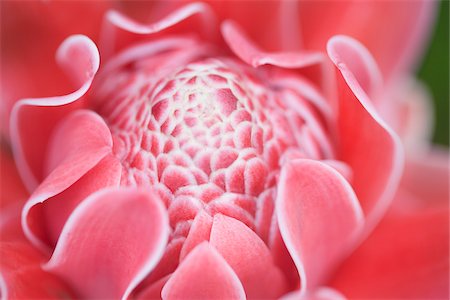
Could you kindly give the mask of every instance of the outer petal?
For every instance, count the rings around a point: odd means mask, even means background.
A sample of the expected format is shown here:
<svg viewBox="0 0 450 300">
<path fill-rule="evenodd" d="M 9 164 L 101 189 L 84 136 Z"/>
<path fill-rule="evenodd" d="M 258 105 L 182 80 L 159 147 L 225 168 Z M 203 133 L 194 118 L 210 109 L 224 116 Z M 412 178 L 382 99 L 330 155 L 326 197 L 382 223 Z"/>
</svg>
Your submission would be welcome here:
<svg viewBox="0 0 450 300">
<path fill-rule="evenodd" d="M 23 238 L 23 234 L 20 223 L 20 213 L 24 204 L 29 196 L 29 195 L 22 182 L 18 173 L 11 153 L 5 149 L 5 146 L 0 146 L 0 240 L 13 240 L 19 238 Z"/>
<path fill-rule="evenodd" d="M 72 78 L 79 88 L 73 93 L 63 96 L 46 98 L 24 99 L 18 102 L 14 107 L 11 120 L 11 136 L 14 153 L 20 173 L 28 189 L 32 191 L 43 178 L 43 167 L 44 157 L 48 140 L 54 125 L 69 112 L 81 104 L 76 102 L 84 95 L 89 88 L 94 76 L 98 69 L 99 65 L 99 55 L 96 46 L 89 38 L 79 35 L 74 35 L 65 40 L 58 50 L 57 55 L 57 60 L 72 77 Z"/>
<path fill-rule="evenodd" d="M 32 195 L 24 207 L 22 217 L 22 224 L 25 233 L 30 240 L 41 248 L 45 249 L 47 244 L 55 244 L 64 223 L 75 206 L 91 193 L 103 187 L 111 185 L 118 185 L 121 173 L 121 166 L 117 159 L 111 154 L 112 140 L 109 130 L 103 120 L 93 112 L 81 110 L 73 113 L 61 122 L 56 128 L 49 144 L 46 168 L 49 174 L 44 181 Z M 45 240 L 48 233 L 49 235 L 50 241 Z M 36 222 L 36 218 L 41 220 Z M 47 228 L 42 227 L 47 224 Z"/>
<path fill-rule="evenodd" d="M 350 298 L 363 299 L 449 299 L 449 225 L 448 206 L 443 209 L 425 212 L 421 209 L 409 214 L 387 216 L 377 227 L 373 233 L 352 256 L 348 259 L 340 270 L 334 277 L 331 285 L 338 289 Z"/>
<path fill-rule="evenodd" d="M 282 237 L 297 267 L 301 280 L 301 288 L 302 294 L 318 285 L 325 275 L 346 255 L 361 231 L 363 223 L 363 215 L 357 199 L 350 185 L 337 171 L 323 163 L 316 161 L 299 159 L 286 164 L 283 168 L 279 179 L 277 203 L 277 216 Z"/>
<path fill-rule="evenodd" d="M 206 241 L 195 248 L 185 259 L 177 269 L 162 290 L 162 298 L 166 300 L 175 299 L 245 299 L 245 292 L 237 276 L 221 255 L 211 246 Z"/>
<path fill-rule="evenodd" d="M 351 36 L 360 41 L 368 48 L 380 65 L 383 75 L 389 77 L 395 73 L 409 71 L 420 57 L 426 44 L 426 39 L 431 27 L 437 1 L 422 0 L 409 2 L 403 1 L 355 1 L 302 1 L 299 5 L 299 15 L 302 25 L 302 35 L 306 49 L 315 50 L 324 49 L 328 39 L 337 34 L 343 34 Z"/>
<path fill-rule="evenodd" d="M 282 273 L 275 265 L 268 248 L 264 243 L 254 232 L 241 222 L 235 219 L 219 214 L 214 216 L 213 225 L 211 229 L 210 243 L 215 247 L 222 256 L 233 269 L 239 278 L 245 290 L 247 297 L 255 299 L 266 298 L 275 298 L 279 297 L 286 292 L 287 285 Z"/>
<path fill-rule="evenodd" d="M 340 71 L 337 75 L 338 79 L 338 136 L 339 149 L 338 159 L 345 161 L 353 170 L 353 180 L 352 184 L 368 220 L 368 227 L 373 227 L 386 210 L 395 191 L 401 174 L 403 163 L 403 155 L 399 139 L 377 114 L 370 101 L 368 95 L 375 93 L 378 82 L 378 72 L 371 56 L 363 46 L 350 38 L 342 36 L 338 36 L 331 39 L 328 44 L 328 53 L 331 59 Z"/>
<path fill-rule="evenodd" d="M 157 196 L 147 191 L 141 191 L 133 189 L 114 188 L 104 190 L 93 194 L 77 208 L 66 223 L 51 260 L 46 264 L 45 268 L 63 278 L 84 297 L 95 298 L 127 298 L 133 289 L 155 266 L 164 252 L 169 232 L 168 221 L 164 207 Z"/>
<path fill-rule="evenodd" d="M 25 97 L 40 97 L 48 95 L 58 95 L 67 92 L 70 88 L 69 82 L 61 74 L 60 68 L 53 62 L 54 56 L 54 51 L 67 36 L 74 34 L 85 34 L 94 40 L 96 40 L 100 27 L 102 15 L 112 3 L 104 1 L 90 2 L 86 1 L 3 1 L 0 20 L 1 24 L 2 48 L 0 55 L 1 64 L 0 69 L 1 76 L 0 103 L 0 126 L 2 136 L 8 138 L 9 134 L 9 119 L 12 107 L 16 101 Z M 88 22 L 80 22 L 79 18 L 81 14 Z"/>
<path fill-rule="evenodd" d="M 41 254 L 24 240 L 19 241 L 9 242 L 2 240 L 0 247 L 0 267 L 1 271 L 0 280 L 0 292 L 3 299 L 50 299 L 73 298 L 73 294 L 64 283 L 55 276 L 46 272 L 41 269 L 41 264 L 44 259 Z"/>
<path fill-rule="evenodd" d="M 405 201 L 395 201 L 395 207 L 401 209 L 410 208 L 423 209 L 431 206 L 444 208 L 448 206 L 449 202 L 450 168 L 450 152 L 446 149 L 436 147 L 426 151 L 415 153 L 411 153 L 407 158 L 404 174 L 401 181 L 401 189 L 415 198 Z"/>
</svg>

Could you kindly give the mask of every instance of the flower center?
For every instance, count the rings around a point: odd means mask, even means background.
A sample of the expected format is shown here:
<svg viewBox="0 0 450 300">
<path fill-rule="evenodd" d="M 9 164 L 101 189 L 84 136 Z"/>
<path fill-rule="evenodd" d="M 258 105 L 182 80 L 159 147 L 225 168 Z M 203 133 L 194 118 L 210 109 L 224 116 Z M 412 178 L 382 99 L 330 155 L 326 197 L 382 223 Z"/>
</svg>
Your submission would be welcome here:
<svg viewBox="0 0 450 300">
<path fill-rule="evenodd" d="M 156 70 L 149 64 L 141 63 L 121 68 L 105 76 L 97 87 L 95 93 L 97 111 L 104 117 L 110 128 L 114 141 L 114 152 L 123 164 L 122 185 L 148 186 L 157 190 L 167 207 L 174 236 L 186 236 L 193 218 L 202 210 L 212 215 L 222 213 L 240 220 L 266 239 L 273 212 L 273 204 L 277 178 L 283 159 L 287 154 L 302 157 L 322 158 L 324 153 L 305 124 L 304 115 L 289 108 L 282 93 L 269 88 L 256 71 L 232 59 L 202 59 L 174 70 Z M 292 92 L 292 96 L 299 104 L 303 101 L 301 96 Z"/>
</svg>

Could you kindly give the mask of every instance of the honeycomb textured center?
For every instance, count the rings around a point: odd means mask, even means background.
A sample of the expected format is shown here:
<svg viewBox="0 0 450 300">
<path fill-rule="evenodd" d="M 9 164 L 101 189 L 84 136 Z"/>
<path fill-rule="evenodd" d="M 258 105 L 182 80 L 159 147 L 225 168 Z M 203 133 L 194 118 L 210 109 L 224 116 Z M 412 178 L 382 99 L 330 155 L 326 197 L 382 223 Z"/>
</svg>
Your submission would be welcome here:
<svg viewBox="0 0 450 300">
<path fill-rule="evenodd" d="M 174 236 L 186 236 L 193 218 L 202 210 L 210 214 L 222 213 L 240 220 L 259 233 L 264 239 L 273 213 L 273 204 L 277 178 L 283 158 L 289 152 L 301 157 L 323 156 L 313 134 L 309 131 L 301 114 L 289 108 L 281 93 L 268 89 L 264 80 L 258 77 L 256 71 L 234 60 L 224 58 L 200 60 L 174 70 L 158 71 L 143 63 L 119 69 L 103 78 L 97 89 L 96 100 L 99 104 L 96 108 L 109 125 L 114 141 L 114 153 L 124 166 L 121 181 L 121 185 L 147 186 L 156 190 L 167 206 Z M 299 103 L 304 100 L 293 92 L 291 96 Z"/>
</svg>

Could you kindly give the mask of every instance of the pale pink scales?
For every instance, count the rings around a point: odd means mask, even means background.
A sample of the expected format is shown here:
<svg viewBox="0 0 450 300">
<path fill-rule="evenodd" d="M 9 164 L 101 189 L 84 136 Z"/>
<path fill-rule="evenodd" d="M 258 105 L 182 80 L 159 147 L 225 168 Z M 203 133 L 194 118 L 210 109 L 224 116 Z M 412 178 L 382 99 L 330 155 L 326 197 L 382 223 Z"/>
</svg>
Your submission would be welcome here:
<svg viewBox="0 0 450 300">
<path fill-rule="evenodd" d="M 323 137 L 308 128 L 313 120 L 320 128 L 319 132 L 327 132 L 323 121 L 324 117 L 314 105 L 293 89 L 278 86 L 270 80 L 269 73 L 261 69 L 255 70 L 231 58 L 200 58 L 179 68 L 165 67 L 154 68 L 157 56 L 122 66 L 100 77 L 91 94 L 91 105 L 106 121 L 112 133 L 114 144 L 114 152 L 124 166 L 120 185 L 153 187 L 158 191 L 168 210 L 173 239 L 187 236 L 192 221 L 201 210 L 213 215 L 221 213 L 238 219 L 257 232 L 266 242 L 273 212 L 276 184 L 283 158 L 287 155 L 291 158 L 331 159 L 328 140 L 324 144 Z"/>
</svg>

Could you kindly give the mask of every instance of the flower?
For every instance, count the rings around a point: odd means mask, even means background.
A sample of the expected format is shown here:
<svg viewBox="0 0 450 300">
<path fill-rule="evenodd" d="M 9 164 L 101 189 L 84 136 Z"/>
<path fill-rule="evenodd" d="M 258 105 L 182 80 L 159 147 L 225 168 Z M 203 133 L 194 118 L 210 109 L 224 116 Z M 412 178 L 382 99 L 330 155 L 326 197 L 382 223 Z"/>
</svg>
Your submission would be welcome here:
<svg viewBox="0 0 450 300">
<path fill-rule="evenodd" d="M 418 25 L 400 44 L 379 45 L 378 36 L 361 36 L 370 50 L 350 36 L 339 35 L 307 18 L 319 7 L 293 2 L 272 2 L 265 9 L 257 3 L 242 3 L 225 14 L 228 3 L 181 3 L 148 4 L 159 19 L 145 26 L 117 11 L 107 11 L 98 45 L 85 35 L 71 35 L 60 45 L 56 57 L 77 88 L 64 96 L 22 99 L 13 106 L 9 136 L 17 168 L 29 193 L 29 197 L 14 176 L 14 165 L 7 166 L 12 178 L 2 216 L 2 258 L 1 291 L 9 297 L 156 298 L 268 298 L 291 297 L 327 299 L 343 298 L 340 292 L 352 297 L 421 295 L 442 296 L 447 292 L 446 270 L 443 266 L 446 212 L 433 209 L 417 217 L 417 206 L 425 206 L 421 198 L 430 194 L 429 188 L 408 172 L 401 178 L 403 161 L 402 143 L 391 126 L 403 137 L 407 148 L 421 140 L 415 134 L 414 121 L 398 122 L 400 116 L 412 121 L 423 115 L 423 109 L 412 110 L 402 100 L 408 88 L 400 85 L 420 47 L 432 5 L 417 1 L 401 26 Z M 416 289 L 392 279 L 379 291 L 366 280 L 373 274 L 360 271 L 369 265 L 366 257 L 381 255 L 382 267 L 391 267 L 402 276 L 405 272 L 387 264 L 380 242 L 397 240 L 385 232 L 405 234 L 425 224 L 444 239 L 420 236 L 417 243 L 431 243 L 437 258 L 427 256 L 428 247 L 419 248 L 424 268 L 438 262 L 439 274 Z M 448 169 L 441 166 L 448 153 L 438 155 L 435 167 L 413 160 L 428 154 L 426 148 L 419 153 L 408 150 L 407 170 L 421 168 L 448 177 Z M 349 27 L 343 20 L 329 20 L 334 24 L 341 23 L 343 32 L 359 37 L 356 18 Z M 397 5 L 383 3 L 375 8 L 400 18 Z M 407 246 L 416 244 L 406 239 L 393 248 L 397 260 Z M 429 183 L 441 199 L 447 182 Z M 303 46 L 291 35 L 298 32 L 305 26 Z M 254 20 L 239 13 L 259 8 Z M 272 23 L 255 19 L 274 15 L 272 9 L 279 13 Z M 396 202 L 378 227 L 396 192 Z M 335 9 L 348 9 L 354 6 L 337 2 Z M 368 50 L 379 56 L 381 72 Z M 101 2 L 96 13 L 102 13 L 108 4 Z M 23 288 L 25 282 L 36 284 L 39 277 L 45 282 Z M 391 284 L 401 285 L 398 290 L 391 290 Z M 138 14 L 132 6 L 129 13 Z"/>
</svg>

